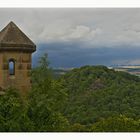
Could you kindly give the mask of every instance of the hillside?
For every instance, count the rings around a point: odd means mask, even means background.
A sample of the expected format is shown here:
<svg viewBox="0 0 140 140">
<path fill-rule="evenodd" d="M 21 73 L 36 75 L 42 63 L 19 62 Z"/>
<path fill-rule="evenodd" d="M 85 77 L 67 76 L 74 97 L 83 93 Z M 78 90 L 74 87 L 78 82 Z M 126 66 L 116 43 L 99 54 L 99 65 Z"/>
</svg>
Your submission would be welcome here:
<svg viewBox="0 0 140 140">
<path fill-rule="evenodd" d="M 77 124 L 82 125 L 86 127 L 92 126 L 94 124 L 98 123 L 102 120 L 122 115 L 129 118 L 133 118 L 134 120 L 138 120 L 140 117 L 140 80 L 137 76 L 131 75 L 125 72 L 119 72 L 106 68 L 108 67 L 102 66 L 85 66 L 83 67 L 74 69 L 71 71 L 62 76 L 61 77 L 60 79 L 67 90 L 68 96 L 68 100 L 66 104 L 63 109 L 63 111 L 66 117 L 67 117 L 71 124 Z"/>
<path fill-rule="evenodd" d="M 129 74 L 125 72 L 117 72 L 104 66 L 86 66 L 68 71 L 65 73 L 61 71 L 55 71 L 58 73 L 63 73 L 57 77 L 53 71 L 48 66 L 47 56 L 45 56 L 40 58 L 40 65 L 32 70 L 31 74 L 32 82 L 32 87 L 29 93 L 24 98 L 18 90 L 11 88 L 6 89 L 4 94 L 0 96 L 0 132 L 68 132 L 82 132 L 80 131 L 89 132 L 140 132 L 140 78 L 136 76 Z"/>
</svg>

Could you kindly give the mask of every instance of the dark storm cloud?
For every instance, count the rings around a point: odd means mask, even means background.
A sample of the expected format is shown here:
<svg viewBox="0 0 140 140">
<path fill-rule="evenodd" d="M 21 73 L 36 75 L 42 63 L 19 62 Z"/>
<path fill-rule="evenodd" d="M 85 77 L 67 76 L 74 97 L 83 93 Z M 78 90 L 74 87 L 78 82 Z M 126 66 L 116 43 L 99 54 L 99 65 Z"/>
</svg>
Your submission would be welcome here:
<svg viewBox="0 0 140 140">
<path fill-rule="evenodd" d="M 44 53 L 48 53 L 50 64 L 51 62 L 51 66 L 56 67 L 79 67 L 85 65 L 108 65 L 106 66 L 121 64 L 125 65 L 133 63 L 136 64 L 140 64 L 140 48 L 136 46 L 128 46 L 126 47 L 118 46 L 111 48 L 106 47 L 102 46 L 98 46 L 95 48 L 88 47 L 84 47 L 83 44 L 75 42 L 71 43 L 57 42 L 53 43 L 43 44 L 38 44 L 38 51 L 34 56 L 35 59 L 33 60 L 34 66 L 39 56 L 42 56 Z"/>
</svg>

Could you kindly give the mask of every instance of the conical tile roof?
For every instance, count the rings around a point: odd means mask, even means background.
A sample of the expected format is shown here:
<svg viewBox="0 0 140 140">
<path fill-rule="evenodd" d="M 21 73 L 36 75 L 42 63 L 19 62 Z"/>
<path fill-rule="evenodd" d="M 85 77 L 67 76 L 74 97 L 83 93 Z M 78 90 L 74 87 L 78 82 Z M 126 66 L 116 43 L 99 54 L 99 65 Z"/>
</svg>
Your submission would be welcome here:
<svg viewBox="0 0 140 140">
<path fill-rule="evenodd" d="M 10 50 L 8 49 L 13 50 L 24 50 L 29 51 L 27 50 L 34 51 L 36 50 L 36 46 L 22 31 L 11 21 L 2 31 L 1 29 L 0 36 L 0 50 L 6 50 L 4 49 L 8 50 L 6 49 Z"/>
</svg>

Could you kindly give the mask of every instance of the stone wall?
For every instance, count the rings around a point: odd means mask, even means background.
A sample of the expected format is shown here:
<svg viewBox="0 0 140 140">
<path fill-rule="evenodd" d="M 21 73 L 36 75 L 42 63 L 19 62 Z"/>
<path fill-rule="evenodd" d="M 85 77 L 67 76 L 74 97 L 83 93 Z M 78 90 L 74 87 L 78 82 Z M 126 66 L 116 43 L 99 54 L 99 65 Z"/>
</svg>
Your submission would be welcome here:
<svg viewBox="0 0 140 140">
<path fill-rule="evenodd" d="M 16 51 L 14 52 L 10 51 L 6 51 L 4 52 L 0 52 L 0 86 L 5 89 L 6 88 L 10 87 L 14 87 L 18 89 L 23 93 L 24 93 L 28 92 L 31 86 L 30 77 L 29 72 L 30 74 L 31 68 L 31 53 L 24 52 L 20 52 Z M 14 75 L 10 75 L 9 72 L 9 60 L 12 59 L 13 59 L 15 63 L 15 73 Z"/>
</svg>

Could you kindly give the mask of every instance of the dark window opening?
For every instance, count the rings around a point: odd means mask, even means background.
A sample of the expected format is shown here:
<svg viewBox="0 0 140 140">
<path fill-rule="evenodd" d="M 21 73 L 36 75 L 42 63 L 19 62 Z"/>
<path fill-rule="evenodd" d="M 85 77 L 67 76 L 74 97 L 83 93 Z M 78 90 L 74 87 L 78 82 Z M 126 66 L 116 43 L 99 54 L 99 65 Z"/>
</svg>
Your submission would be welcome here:
<svg viewBox="0 0 140 140">
<path fill-rule="evenodd" d="M 9 75 L 15 75 L 15 62 L 12 58 L 10 61 L 9 59 Z"/>
</svg>

